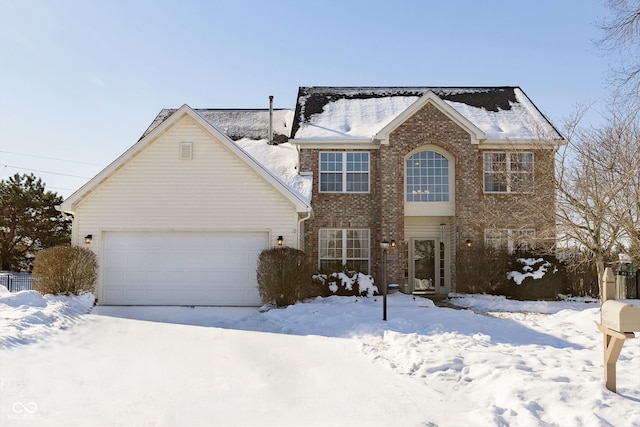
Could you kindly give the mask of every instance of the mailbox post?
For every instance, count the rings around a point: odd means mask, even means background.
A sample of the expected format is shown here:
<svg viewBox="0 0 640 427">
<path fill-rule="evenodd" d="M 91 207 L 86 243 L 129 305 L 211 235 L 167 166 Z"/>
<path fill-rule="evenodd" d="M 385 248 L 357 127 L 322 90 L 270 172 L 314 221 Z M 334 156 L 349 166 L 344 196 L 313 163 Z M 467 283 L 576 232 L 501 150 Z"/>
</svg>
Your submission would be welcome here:
<svg viewBox="0 0 640 427">
<path fill-rule="evenodd" d="M 606 268 L 603 278 L 603 284 L 601 292 L 601 322 L 598 326 L 604 337 L 604 378 L 607 389 L 616 393 L 616 364 L 625 340 L 634 338 L 634 331 L 640 331 L 640 308 L 631 304 L 627 304 L 614 300 L 615 279 L 611 268 Z"/>
</svg>

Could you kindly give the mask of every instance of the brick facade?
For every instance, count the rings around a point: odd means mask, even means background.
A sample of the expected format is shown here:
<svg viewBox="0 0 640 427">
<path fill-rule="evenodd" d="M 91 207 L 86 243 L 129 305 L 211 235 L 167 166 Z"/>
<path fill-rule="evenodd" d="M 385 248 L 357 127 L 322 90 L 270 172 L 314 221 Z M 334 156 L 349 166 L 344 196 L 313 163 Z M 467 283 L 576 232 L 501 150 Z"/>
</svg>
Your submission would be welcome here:
<svg viewBox="0 0 640 427">
<path fill-rule="evenodd" d="M 455 215 L 450 220 L 452 237 L 447 244 L 450 252 L 449 274 L 451 290 L 455 292 L 456 262 L 464 248 L 466 239 L 482 245 L 484 228 L 492 226 L 492 220 L 504 226 L 515 221 L 514 228 L 522 226 L 522 221 L 528 221 L 536 229 L 553 227 L 553 175 L 549 175 L 549 170 L 553 171 L 553 156 L 548 155 L 552 150 L 537 150 L 535 156 L 536 195 L 546 207 L 543 211 L 551 214 L 531 213 L 528 218 L 522 214 L 529 212 L 528 196 L 497 194 L 483 194 L 483 163 L 481 145 L 473 144 L 470 134 L 453 121 L 432 103 L 427 103 L 390 133 L 388 144 L 381 144 L 379 148 L 366 150 L 370 153 L 370 194 L 328 194 L 319 192 L 319 152 L 324 151 L 362 151 L 349 148 L 346 141 L 344 150 L 327 150 L 300 147 L 300 172 L 313 172 L 314 178 L 312 196 L 313 217 L 304 224 L 305 251 L 311 256 L 314 263 L 318 263 L 318 235 L 321 228 L 370 228 L 371 255 L 370 262 L 370 272 L 379 284 L 382 273 L 382 252 L 378 243 L 383 239 L 396 240 L 397 247 L 389 250 L 387 268 L 387 283 L 403 283 L 405 260 L 404 236 L 405 224 L 405 160 L 412 152 L 422 148 L 439 147 L 455 158 Z"/>
</svg>

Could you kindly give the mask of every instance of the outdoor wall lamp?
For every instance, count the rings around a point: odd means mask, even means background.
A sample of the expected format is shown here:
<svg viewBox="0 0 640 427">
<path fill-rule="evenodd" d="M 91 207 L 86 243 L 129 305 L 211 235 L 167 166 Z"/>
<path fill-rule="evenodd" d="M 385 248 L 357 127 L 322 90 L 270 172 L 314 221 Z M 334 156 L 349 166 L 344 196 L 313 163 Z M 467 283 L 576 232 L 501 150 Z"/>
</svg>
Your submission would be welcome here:
<svg viewBox="0 0 640 427">
<path fill-rule="evenodd" d="M 279 237 L 278 235 L 277 242 L 278 246 L 282 246 L 283 244 L 283 237 L 281 234 Z"/>
<path fill-rule="evenodd" d="M 92 242 L 92 238 L 93 238 L 92 234 L 89 234 L 85 236 L 85 243 L 87 244 L 91 244 Z"/>
<path fill-rule="evenodd" d="M 467 247 L 470 247 L 468 248 L 472 247 L 472 243 L 471 239 L 467 239 L 465 243 Z"/>
</svg>

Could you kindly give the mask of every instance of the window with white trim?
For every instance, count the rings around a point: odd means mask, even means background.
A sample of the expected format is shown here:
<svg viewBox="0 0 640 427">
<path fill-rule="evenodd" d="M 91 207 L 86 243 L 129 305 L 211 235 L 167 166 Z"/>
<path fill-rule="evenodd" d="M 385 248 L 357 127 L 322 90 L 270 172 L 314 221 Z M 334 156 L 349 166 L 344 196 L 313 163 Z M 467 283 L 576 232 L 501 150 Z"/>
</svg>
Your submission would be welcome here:
<svg viewBox="0 0 640 427">
<path fill-rule="evenodd" d="M 370 242 L 370 233 L 369 229 L 319 229 L 319 266 L 321 270 L 332 269 L 345 265 L 349 269 L 368 274 L 369 270 Z"/>
<path fill-rule="evenodd" d="M 533 192 L 534 184 L 534 156 L 532 152 L 484 152 L 483 157 L 484 185 L 484 192 L 489 193 L 529 193 Z"/>
<path fill-rule="evenodd" d="M 405 177 L 406 183 L 405 190 L 407 202 L 448 202 L 450 189 L 449 182 L 449 160 L 441 154 L 434 151 L 427 150 L 418 152 L 414 154 L 405 161 Z"/>
<path fill-rule="evenodd" d="M 369 152 L 320 152 L 320 169 L 319 192 L 346 193 L 365 193 L 369 192 Z"/>
<path fill-rule="evenodd" d="M 485 247 L 501 250 L 507 250 L 509 254 L 520 252 L 527 252 L 535 249 L 535 244 L 534 240 L 536 234 L 534 229 L 487 229 L 484 233 L 484 241 Z"/>
</svg>

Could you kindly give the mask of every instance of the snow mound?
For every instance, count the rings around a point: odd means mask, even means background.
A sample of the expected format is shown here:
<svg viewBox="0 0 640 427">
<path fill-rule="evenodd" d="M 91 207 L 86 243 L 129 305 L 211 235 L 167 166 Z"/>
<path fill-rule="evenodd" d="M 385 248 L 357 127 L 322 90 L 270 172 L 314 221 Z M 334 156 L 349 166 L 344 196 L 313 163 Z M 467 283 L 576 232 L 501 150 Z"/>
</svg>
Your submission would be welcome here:
<svg viewBox="0 0 640 427">
<path fill-rule="evenodd" d="M 40 338 L 47 336 L 56 330 L 64 329 L 79 321 L 82 315 L 87 313 L 91 310 L 95 298 L 93 294 L 88 293 L 77 296 L 61 296 L 47 295 L 43 296 L 36 291 L 31 290 L 14 293 L 5 292 L 0 288 L 0 349 L 34 342 Z"/>
<path fill-rule="evenodd" d="M 22 292 L 3 294 L 5 295 L 0 296 L 0 304 L 4 304 L 10 307 L 16 308 L 23 307 L 36 307 L 41 308 L 46 307 L 47 303 L 45 299 L 36 291 L 31 290 L 21 291 Z"/>
</svg>

